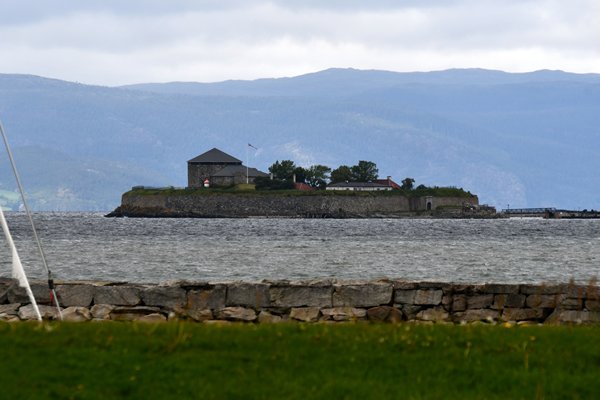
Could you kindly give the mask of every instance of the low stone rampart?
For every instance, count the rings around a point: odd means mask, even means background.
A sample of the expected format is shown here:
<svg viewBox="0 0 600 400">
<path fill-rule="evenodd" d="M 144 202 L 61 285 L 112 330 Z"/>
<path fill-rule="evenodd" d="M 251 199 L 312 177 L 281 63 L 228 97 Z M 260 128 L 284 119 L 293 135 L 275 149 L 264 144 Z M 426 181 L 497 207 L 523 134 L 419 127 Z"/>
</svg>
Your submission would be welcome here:
<svg viewBox="0 0 600 400">
<path fill-rule="evenodd" d="M 65 321 L 115 320 L 160 322 L 172 320 L 185 320 L 209 323 L 232 321 L 252 323 L 273 323 L 285 321 L 314 322 L 368 321 L 377 322 L 468 323 L 481 322 L 485 323 L 512 322 L 523 324 L 552 323 L 600 323 L 600 288 L 594 281 L 587 285 L 567 284 L 545 285 L 517 284 L 461 284 L 388 280 L 366 281 L 341 281 L 329 279 L 310 281 L 214 282 L 197 282 L 183 281 L 154 284 L 103 282 L 62 282 L 55 285 Z M 13 279 L 0 279 L 0 320 L 7 321 L 32 320 L 35 316 L 25 291 Z M 49 292 L 45 282 L 32 282 L 31 286 L 44 319 L 57 319 L 57 308 L 50 306 Z"/>
<path fill-rule="evenodd" d="M 123 195 L 121 205 L 109 216 L 146 217 L 223 217 L 227 218 L 250 217 L 301 217 L 362 218 L 385 217 L 403 217 L 426 210 L 426 206 L 418 202 L 410 202 L 406 196 L 372 193 L 316 194 L 292 195 L 261 193 L 217 193 L 196 195 L 192 194 L 185 195 L 153 194 L 140 194 L 128 193 Z M 430 214 L 434 214 L 438 207 L 454 206 L 461 210 L 463 205 L 478 205 L 477 195 L 470 197 L 435 197 L 431 199 L 432 205 Z"/>
</svg>

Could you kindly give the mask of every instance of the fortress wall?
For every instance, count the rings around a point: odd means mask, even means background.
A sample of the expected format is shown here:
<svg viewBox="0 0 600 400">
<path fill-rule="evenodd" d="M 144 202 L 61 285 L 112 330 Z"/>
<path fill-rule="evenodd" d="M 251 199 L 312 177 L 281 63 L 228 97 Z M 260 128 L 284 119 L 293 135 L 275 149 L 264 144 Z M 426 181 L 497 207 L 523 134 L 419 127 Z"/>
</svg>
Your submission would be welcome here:
<svg viewBox="0 0 600 400">
<path fill-rule="evenodd" d="M 151 216 L 238 217 L 260 216 L 303 217 L 387 217 L 402 216 L 414 210 L 407 197 L 398 195 L 325 195 L 235 194 L 217 194 L 191 195 L 140 195 L 130 194 L 123 196 L 120 213 L 125 216 Z M 460 206 L 464 203 L 478 204 L 477 196 L 469 198 L 436 197 L 436 204 L 455 205 Z"/>
<path fill-rule="evenodd" d="M 327 322 L 362 321 L 398 323 L 406 321 L 428 323 L 482 323 L 557 324 L 600 324 L 600 288 L 594 281 L 587 285 L 566 284 L 546 285 L 514 284 L 462 284 L 427 282 L 411 282 L 395 280 L 359 281 L 340 281 L 328 279 L 309 281 L 215 282 L 193 282 L 185 281 L 160 284 L 140 284 L 113 282 L 58 282 L 56 288 L 64 319 L 70 321 L 114 320 L 158 322 L 177 320 L 204 322 L 226 321 L 251 323 L 302 322 Z M 24 290 L 13 279 L 0 279 L 0 320 L 9 321 L 32 320 L 35 316 Z M 32 288 L 45 319 L 56 319 L 56 309 L 51 306 L 46 282 L 32 282 Z"/>
</svg>

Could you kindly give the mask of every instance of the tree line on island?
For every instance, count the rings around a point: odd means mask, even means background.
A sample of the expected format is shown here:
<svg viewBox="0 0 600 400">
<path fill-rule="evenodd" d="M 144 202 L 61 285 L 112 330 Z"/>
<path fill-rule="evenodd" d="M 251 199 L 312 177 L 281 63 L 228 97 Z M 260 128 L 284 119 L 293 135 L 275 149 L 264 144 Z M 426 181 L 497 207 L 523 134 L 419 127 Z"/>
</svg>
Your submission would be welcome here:
<svg viewBox="0 0 600 400">
<path fill-rule="evenodd" d="M 304 183 L 317 190 L 324 190 L 328 184 L 343 182 L 372 182 L 378 179 L 378 175 L 379 171 L 376 164 L 371 161 L 360 160 L 357 164 L 352 166 L 342 165 L 333 170 L 329 167 L 324 165 L 318 164 L 305 168 L 297 165 L 291 160 L 278 160 L 268 168 L 271 175 L 270 177 L 257 177 L 254 181 L 257 190 L 275 190 L 294 189 L 296 183 Z M 405 191 L 412 191 L 415 181 L 413 178 L 407 177 L 400 182 L 402 182 L 401 189 Z M 425 185 L 420 185 L 416 189 L 427 189 Z"/>
</svg>

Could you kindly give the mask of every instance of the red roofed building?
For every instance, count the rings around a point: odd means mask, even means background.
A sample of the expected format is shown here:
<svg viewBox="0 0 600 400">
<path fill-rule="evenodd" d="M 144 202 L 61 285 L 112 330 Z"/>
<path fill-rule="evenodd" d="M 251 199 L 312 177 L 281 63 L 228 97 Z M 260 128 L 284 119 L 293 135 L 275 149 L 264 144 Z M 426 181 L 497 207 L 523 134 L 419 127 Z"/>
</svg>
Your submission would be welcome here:
<svg viewBox="0 0 600 400">
<path fill-rule="evenodd" d="M 294 187 L 296 190 L 307 191 L 312 191 L 316 190 L 316 189 L 305 183 L 296 183 L 295 182 Z"/>
<path fill-rule="evenodd" d="M 401 189 L 401 186 L 399 185 L 391 179 L 391 176 L 388 176 L 387 179 L 379 179 L 372 181 L 375 183 L 376 183 L 390 187 L 393 189 Z"/>
</svg>

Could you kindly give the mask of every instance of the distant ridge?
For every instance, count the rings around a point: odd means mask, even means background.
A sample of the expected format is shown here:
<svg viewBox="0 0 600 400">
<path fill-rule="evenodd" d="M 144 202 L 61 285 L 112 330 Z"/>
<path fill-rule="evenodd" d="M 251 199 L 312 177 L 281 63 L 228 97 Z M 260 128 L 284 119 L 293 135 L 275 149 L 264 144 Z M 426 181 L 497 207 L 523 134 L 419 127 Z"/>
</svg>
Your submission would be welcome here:
<svg viewBox="0 0 600 400">
<path fill-rule="evenodd" d="M 452 69 L 428 72 L 396 72 L 380 70 L 361 70 L 350 68 L 331 68 L 325 70 L 293 77 L 275 78 L 267 78 L 252 80 L 230 80 L 212 83 L 188 82 L 148 83 L 120 86 L 121 88 L 167 94 L 226 96 L 294 96 L 323 95 L 324 91 L 336 89 L 331 95 L 345 95 L 365 90 L 371 90 L 409 84 L 464 85 L 493 85 L 535 82 L 567 82 L 600 83 L 600 74 L 582 74 L 570 73 L 558 70 L 544 70 L 521 73 L 511 73 L 500 71 L 475 68 L 471 69 Z"/>
</svg>

